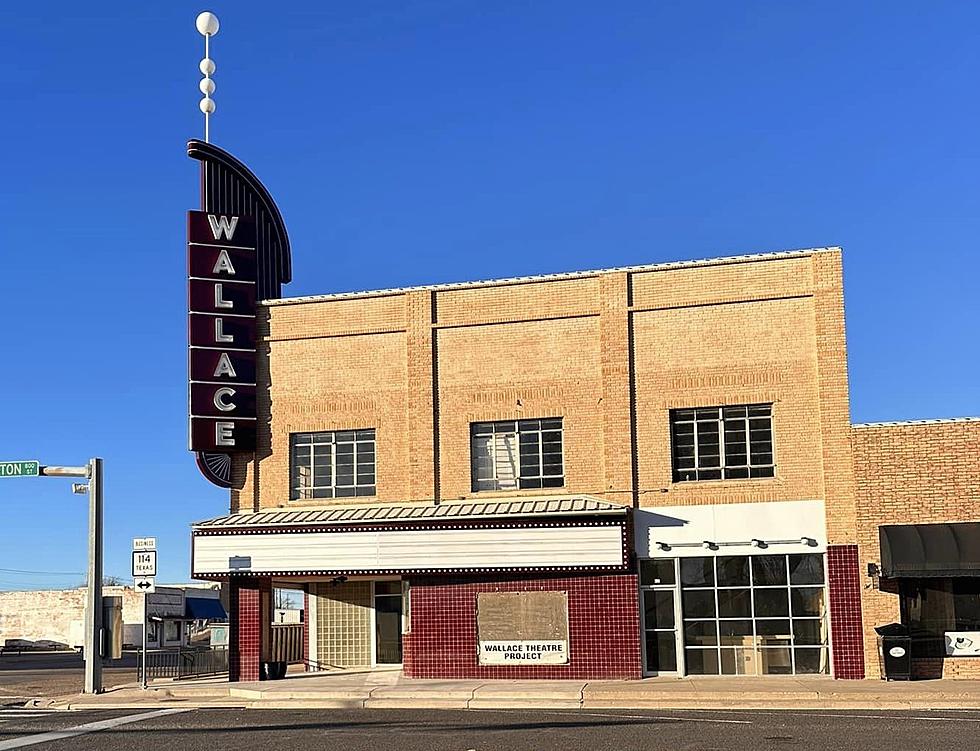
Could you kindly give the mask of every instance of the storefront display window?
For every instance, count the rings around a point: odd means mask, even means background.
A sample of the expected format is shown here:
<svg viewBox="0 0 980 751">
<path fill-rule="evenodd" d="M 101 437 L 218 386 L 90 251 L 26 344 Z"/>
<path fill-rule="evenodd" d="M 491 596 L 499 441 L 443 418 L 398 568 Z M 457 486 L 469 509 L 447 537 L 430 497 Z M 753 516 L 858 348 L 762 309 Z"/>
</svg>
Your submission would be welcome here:
<svg viewBox="0 0 980 751">
<path fill-rule="evenodd" d="M 722 674 L 739 675 L 825 673 L 829 672 L 827 611 L 824 567 L 822 554 L 791 554 L 786 555 L 726 556 L 685 558 L 679 560 L 685 665 L 687 674 Z"/>
<path fill-rule="evenodd" d="M 912 579 L 902 580 L 900 591 L 902 622 L 909 626 L 913 641 L 913 656 L 928 657 L 937 657 L 945 655 L 945 633 L 949 631 L 980 631 L 980 578 L 967 577 L 936 579 Z"/>
</svg>

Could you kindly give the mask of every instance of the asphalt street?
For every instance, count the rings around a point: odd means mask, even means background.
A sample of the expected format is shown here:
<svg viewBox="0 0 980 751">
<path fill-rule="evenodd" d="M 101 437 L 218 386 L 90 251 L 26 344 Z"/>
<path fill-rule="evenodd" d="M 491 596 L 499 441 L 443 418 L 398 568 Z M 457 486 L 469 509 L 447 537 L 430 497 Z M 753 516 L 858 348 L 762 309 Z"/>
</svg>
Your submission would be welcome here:
<svg viewBox="0 0 980 751">
<path fill-rule="evenodd" d="M 0 654 L 0 706 L 17 700 L 41 696 L 56 696 L 81 692 L 84 682 L 84 665 L 82 655 L 72 652 L 47 653 Z M 112 661 L 103 670 L 104 683 L 109 686 L 137 681 L 136 653 L 128 653 L 120 660 Z"/>
<path fill-rule="evenodd" d="M 149 709 L 144 710 L 75 712 L 20 709 L 0 710 L 0 751 L 21 748 L 36 748 L 51 751 L 108 751 L 150 748 L 213 751 L 273 748 L 361 751 L 396 748 L 400 751 L 492 751 L 505 750 L 554 751 L 570 749 L 593 751 L 760 751 L 795 748 L 858 751 L 976 750 L 980 745 L 980 711 L 867 712 L 657 711 L 623 710 L 587 711 L 569 710 L 459 711 L 361 710 L 213 710 Z"/>
</svg>

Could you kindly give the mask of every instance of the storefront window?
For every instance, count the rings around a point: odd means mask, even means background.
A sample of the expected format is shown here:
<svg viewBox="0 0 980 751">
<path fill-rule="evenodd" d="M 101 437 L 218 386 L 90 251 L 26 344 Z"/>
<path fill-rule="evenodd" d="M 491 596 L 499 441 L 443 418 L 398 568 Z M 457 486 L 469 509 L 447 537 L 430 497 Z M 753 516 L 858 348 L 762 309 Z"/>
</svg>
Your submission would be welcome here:
<svg viewBox="0 0 980 751">
<path fill-rule="evenodd" d="M 909 626 L 913 639 L 913 656 L 941 656 L 945 654 L 945 631 L 980 631 L 980 579 L 971 577 L 957 578 L 903 580 L 900 589 L 902 621 Z"/>
<path fill-rule="evenodd" d="M 828 636 L 824 564 L 822 554 L 776 555 L 699 557 L 680 559 L 681 596 L 685 663 L 687 674 L 716 674 L 736 675 L 829 673 Z"/>
</svg>

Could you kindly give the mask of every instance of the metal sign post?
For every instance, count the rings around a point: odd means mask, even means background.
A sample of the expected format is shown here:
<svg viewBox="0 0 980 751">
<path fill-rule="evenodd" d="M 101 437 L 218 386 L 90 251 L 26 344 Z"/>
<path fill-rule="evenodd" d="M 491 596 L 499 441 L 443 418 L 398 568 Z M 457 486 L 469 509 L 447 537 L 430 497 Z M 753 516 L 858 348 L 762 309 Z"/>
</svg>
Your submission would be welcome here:
<svg viewBox="0 0 980 751">
<path fill-rule="evenodd" d="M 143 593 L 143 623 L 141 673 L 140 679 L 142 689 L 146 690 L 148 685 L 147 668 L 147 649 L 148 641 L 147 634 L 149 618 L 148 613 L 148 595 L 155 592 L 155 583 L 157 556 L 155 537 L 133 538 L 132 571 L 135 589 Z"/>
<path fill-rule="evenodd" d="M 87 493 L 89 498 L 88 537 L 87 599 L 85 617 L 84 654 L 85 666 L 84 693 L 102 693 L 102 635 L 103 517 L 103 459 L 94 457 L 84 466 L 43 466 L 37 460 L 23 461 L 0 461 L 0 478 L 21 477 L 71 477 L 88 478 L 88 483 L 73 483 L 72 492 L 79 494 Z"/>
</svg>

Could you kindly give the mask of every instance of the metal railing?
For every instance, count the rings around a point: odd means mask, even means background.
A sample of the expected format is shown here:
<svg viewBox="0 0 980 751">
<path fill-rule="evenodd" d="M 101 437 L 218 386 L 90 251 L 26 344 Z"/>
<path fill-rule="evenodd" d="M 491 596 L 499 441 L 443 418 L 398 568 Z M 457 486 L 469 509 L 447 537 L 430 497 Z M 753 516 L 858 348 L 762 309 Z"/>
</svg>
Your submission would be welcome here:
<svg viewBox="0 0 980 751">
<path fill-rule="evenodd" d="M 224 646 L 211 646 L 207 647 L 182 647 L 175 649 L 147 651 L 145 666 L 140 664 L 140 671 L 146 670 L 146 679 L 166 678 L 179 679 L 223 674 L 228 672 L 229 663 L 228 656 L 228 648 Z"/>
<path fill-rule="evenodd" d="M 285 662 L 289 664 L 304 663 L 304 624 L 271 624 L 271 662 Z"/>
</svg>

